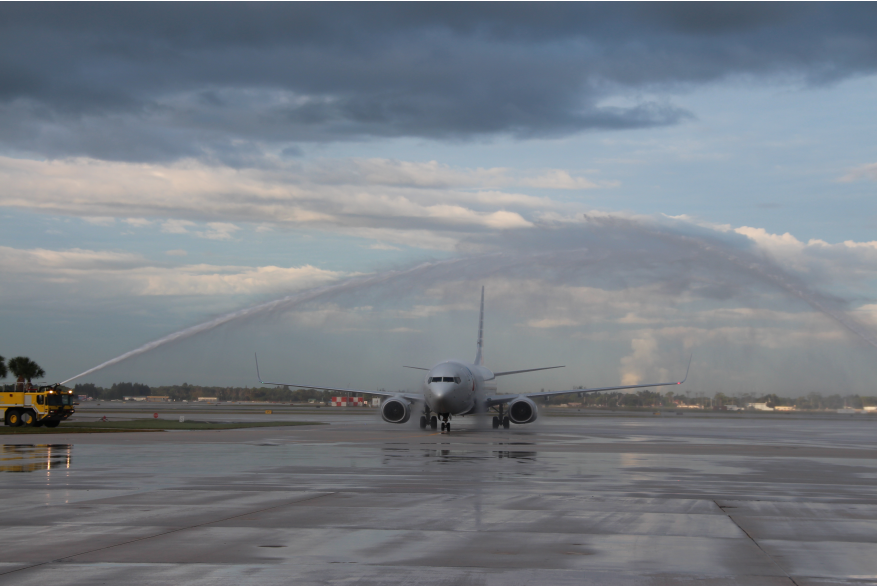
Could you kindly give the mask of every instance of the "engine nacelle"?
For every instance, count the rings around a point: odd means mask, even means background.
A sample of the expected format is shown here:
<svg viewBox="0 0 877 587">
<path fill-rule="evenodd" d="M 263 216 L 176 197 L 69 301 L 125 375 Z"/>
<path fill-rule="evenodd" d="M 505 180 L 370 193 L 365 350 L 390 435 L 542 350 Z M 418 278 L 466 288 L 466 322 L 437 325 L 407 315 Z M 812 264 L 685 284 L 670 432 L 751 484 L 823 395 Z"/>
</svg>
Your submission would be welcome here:
<svg viewBox="0 0 877 587">
<path fill-rule="evenodd" d="M 410 404 L 407 400 L 397 397 L 390 397 L 382 402 L 380 409 L 383 420 L 390 423 L 399 424 L 407 422 L 411 416 Z"/>
<path fill-rule="evenodd" d="M 516 424 L 523 424 L 530 423 L 536 420 L 538 416 L 538 410 L 536 404 L 528 398 L 523 396 L 511 401 L 508 405 L 508 416 L 511 421 Z"/>
</svg>

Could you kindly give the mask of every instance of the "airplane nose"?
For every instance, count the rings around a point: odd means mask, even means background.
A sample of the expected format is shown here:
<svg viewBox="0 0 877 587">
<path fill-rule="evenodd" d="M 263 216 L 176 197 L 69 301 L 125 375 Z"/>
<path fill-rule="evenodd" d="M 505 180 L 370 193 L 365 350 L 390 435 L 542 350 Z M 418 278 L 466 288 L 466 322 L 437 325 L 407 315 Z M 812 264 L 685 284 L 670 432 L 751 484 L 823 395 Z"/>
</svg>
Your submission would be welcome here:
<svg viewBox="0 0 877 587">
<path fill-rule="evenodd" d="M 445 404 L 449 398 L 453 391 L 454 383 L 436 382 L 430 384 L 429 387 L 431 398 L 432 409 L 439 412 L 447 411 Z"/>
</svg>

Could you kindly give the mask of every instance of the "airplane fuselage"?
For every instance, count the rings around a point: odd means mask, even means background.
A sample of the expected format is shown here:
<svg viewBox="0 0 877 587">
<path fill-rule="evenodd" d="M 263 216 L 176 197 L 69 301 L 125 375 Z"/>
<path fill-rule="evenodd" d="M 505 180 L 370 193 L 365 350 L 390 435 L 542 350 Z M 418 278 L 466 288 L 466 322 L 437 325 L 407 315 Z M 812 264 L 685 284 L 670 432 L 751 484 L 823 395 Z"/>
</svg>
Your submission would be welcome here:
<svg viewBox="0 0 877 587">
<path fill-rule="evenodd" d="M 440 415 L 460 415 L 483 411 L 483 400 L 491 394 L 496 394 L 497 388 L 494 373 L 484 366 L 453 360 L 439 363 L 430 369 L 423 381 L 423 395 L 426 406 L 430 411 Z"/>
</svg>

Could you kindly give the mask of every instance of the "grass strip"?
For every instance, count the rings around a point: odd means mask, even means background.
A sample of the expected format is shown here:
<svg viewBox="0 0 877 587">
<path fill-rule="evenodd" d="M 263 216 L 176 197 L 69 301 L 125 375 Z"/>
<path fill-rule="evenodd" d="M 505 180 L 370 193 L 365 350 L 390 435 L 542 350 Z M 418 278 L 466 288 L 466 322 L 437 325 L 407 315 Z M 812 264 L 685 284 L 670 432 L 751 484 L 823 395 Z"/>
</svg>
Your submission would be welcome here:
<svg viewBox="0 0 877 587">
<path fill-rule="evenodd" d="M 128 432 L 161 432 L 161 429 L 123 429 L 101 428 L 77 427 L 66 427 L 62 424 L 61 426 L 54 428 L 39 427 L 35 428 L 30 426 L 12 427 L 4 426 L 0 427 L 0 435 L 19 435 L 24 434 L 28 435 L 37 434 L 87 433 L 105 433 Z"/>
<path fill-rule="evenodd" d="M 180 422 L 171 420 L 153 419 L 137 419 L 101 422 L 62 422 L 57 428 L 35 427 L 0 427 L 0 434 L 46 434 L 67 432 L 71 433 L 92 432 L 137 432 L 171 430 L 222 430 L 248 428 L 277 427 L 312 425 L 321 425 L 326 423 L 318 422 L 288 421 L 256 422 L 210 422 L 192 421 Z"/>
</svg>

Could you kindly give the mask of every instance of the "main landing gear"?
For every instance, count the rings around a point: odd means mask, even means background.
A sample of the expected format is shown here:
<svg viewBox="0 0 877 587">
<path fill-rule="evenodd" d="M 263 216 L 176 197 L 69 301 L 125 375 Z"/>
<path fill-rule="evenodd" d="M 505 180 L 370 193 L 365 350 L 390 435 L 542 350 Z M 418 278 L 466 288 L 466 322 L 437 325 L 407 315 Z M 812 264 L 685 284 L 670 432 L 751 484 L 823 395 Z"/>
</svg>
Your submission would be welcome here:
<svg viewBox="0 0 877 587">
<path fill-rule="evenodd" d="M 501 426 L 505 429 L 510 429 L 510 420 L 508 416 L 503 416 L 503 406 L 501 403 L 498 407 L 498 416 L 494 416 L 492 421 L 492 425 L 493 429 L 497 429 Z"/>
<path fill-rule="evenodd" d="M 506 416 L 501 419 L 494 415 L 492 425 L 494 429 L 499 429 L 500 425 L 505 429 L 510 429 L 510 419 Z"/>
<path fill-rule="evenodd" d="M 425 429 L 428 425 L 432 430 L 436 430 L 438 426 L 438 420 L 436 415 L 430 415 L 430 411 L 426 411 L 420 418 L 420 429 Z M 444 431 L 444 424 L 442 429 Z"/>
</svg>

